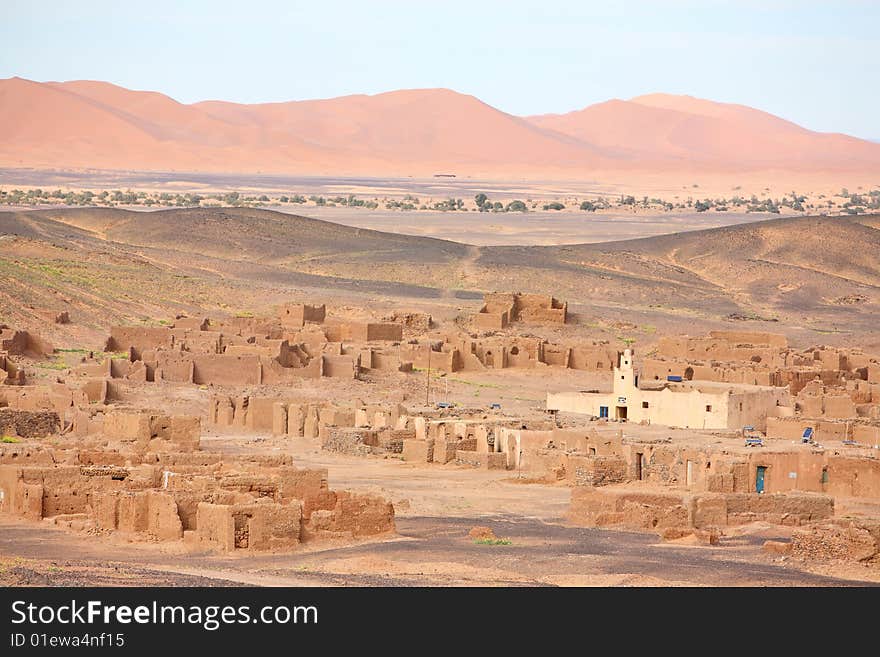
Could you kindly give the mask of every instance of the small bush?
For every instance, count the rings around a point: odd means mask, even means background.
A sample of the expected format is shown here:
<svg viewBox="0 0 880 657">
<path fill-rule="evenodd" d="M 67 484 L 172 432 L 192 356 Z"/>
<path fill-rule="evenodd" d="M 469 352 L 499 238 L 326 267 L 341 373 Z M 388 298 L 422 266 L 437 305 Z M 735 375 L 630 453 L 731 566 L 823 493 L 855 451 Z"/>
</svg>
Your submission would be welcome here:
<svg viewBox="0 0 880 657">
<path fill-rule="evenodd" d="M 510 539 L 504 538 L 485 538 L 481 539 L 474 540 L 474 544 L 479 545 L 489 545 L 493 546 L 506 545 L 511 545 L 512 543 Z"/>
</svg>

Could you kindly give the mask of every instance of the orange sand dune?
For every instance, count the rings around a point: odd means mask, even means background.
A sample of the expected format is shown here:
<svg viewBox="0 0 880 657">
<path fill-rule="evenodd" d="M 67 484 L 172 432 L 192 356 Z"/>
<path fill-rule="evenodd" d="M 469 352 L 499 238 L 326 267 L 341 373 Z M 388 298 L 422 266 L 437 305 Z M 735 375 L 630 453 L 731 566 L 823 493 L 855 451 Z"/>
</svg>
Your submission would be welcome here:
<svg viewBox="0 0 880 657">
<path fill-rule="evenodd" d="M 880 145 L 843 135 L 815 133 L 769 114 L 743 106 L 662 94 L 604 102 L 568 114 L 518 117 L 499 111 L 474 97 L 443 89 L 402 90 L 370 96 L 360 95 L 321 100 L 246 105 L 217 101 L 182 104 L 160 93 L 130 90 L 103 82 L 85 81 L 41 83 L 15 78 L 0 80 L 0 123 L 5 129 L 0 145 L 0 167 L 115 169 L 311 175 L 362 175 L 429 176 L 436 173 L 491 177 L 517 176 L 598 179 L 604 176 L 678 176 L 692 172 L 703 175 L 771 172 L 775 175 L 880 176 Z"/>
</svg>

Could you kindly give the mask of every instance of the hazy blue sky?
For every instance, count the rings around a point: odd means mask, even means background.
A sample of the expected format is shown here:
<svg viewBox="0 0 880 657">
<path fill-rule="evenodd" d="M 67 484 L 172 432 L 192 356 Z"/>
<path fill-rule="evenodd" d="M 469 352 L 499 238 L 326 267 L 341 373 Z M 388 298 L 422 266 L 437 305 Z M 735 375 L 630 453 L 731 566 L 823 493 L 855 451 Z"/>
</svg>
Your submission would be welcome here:
<svg viewBox="0 0 880 657">
<path fill-rule="evenodd" d="M 516 114 L 572 111 L 598 101 L 658 91 L 687 94 L 756 106 L 817 130 L 839 131 L 880 140 L 880 0 L 822 2 L 785 0 L 561 2 L 425 0 L 299 1 L 77 1 L 3 0 L 0 15 L 0 77 L 19 76 L 39 80 L 104 79 L 130 88 L 159 90 L 183 102 L 212 99 L 252 102 L 303 99 L 421 87 L 446 87 L 475 95 L 497 108 Z"/>
</svg>

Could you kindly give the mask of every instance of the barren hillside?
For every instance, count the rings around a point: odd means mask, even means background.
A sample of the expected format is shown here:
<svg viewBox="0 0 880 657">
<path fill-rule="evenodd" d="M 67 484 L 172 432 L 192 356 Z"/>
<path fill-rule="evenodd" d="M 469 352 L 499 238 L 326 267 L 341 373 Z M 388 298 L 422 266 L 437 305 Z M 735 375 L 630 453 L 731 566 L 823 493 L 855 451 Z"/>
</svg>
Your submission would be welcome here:
<svg viewBox="0 0 880 657">
<path fill-rule="evenodd" d="M 549 247 L 475 247 L 448 241 L 367 230 L 264 210 L 223 208 L 139 212 L 105 209 L 0 212 L 0 322 L 37 326 L 39 310 L 69 308 L 78 322 L 70 329 L 96 333 L 117 320 L 153 322 L 179 311 L 261 312 L 291 296 L 321 297 L 340 304 L 394 297 L 402 304 L 415 302 L 474 310 L 483 291 L 514 290 L 549 293 L 569 301 L 579 316 L 607 321 L 671 326 L 686 331 L 700 323 L 747 322 L 778 330 L 801 330 L 818 334 L 860 335 L 874 331 L 880 298 L 880 220 L 876 216 L 791 218 L 628 241 Z"/>
</svg>

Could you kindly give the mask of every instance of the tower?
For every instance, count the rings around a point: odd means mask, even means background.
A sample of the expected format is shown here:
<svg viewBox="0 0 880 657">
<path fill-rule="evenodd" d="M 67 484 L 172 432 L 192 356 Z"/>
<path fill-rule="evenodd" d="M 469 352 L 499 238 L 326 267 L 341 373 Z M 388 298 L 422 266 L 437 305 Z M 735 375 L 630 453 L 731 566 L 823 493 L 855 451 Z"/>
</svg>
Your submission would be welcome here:
<svg viewBox="0 0 880 657">
<path fill-rule="evenodd" d="M 633 391 L 635 387 L 635 383 L 632 350 L 626 349 L 623 353 L 618 356 L 618 366 L 614 368 L 614 376 L 613 389 L 615 396 L 621 397 L 625 397 Z"/>
</svg>

